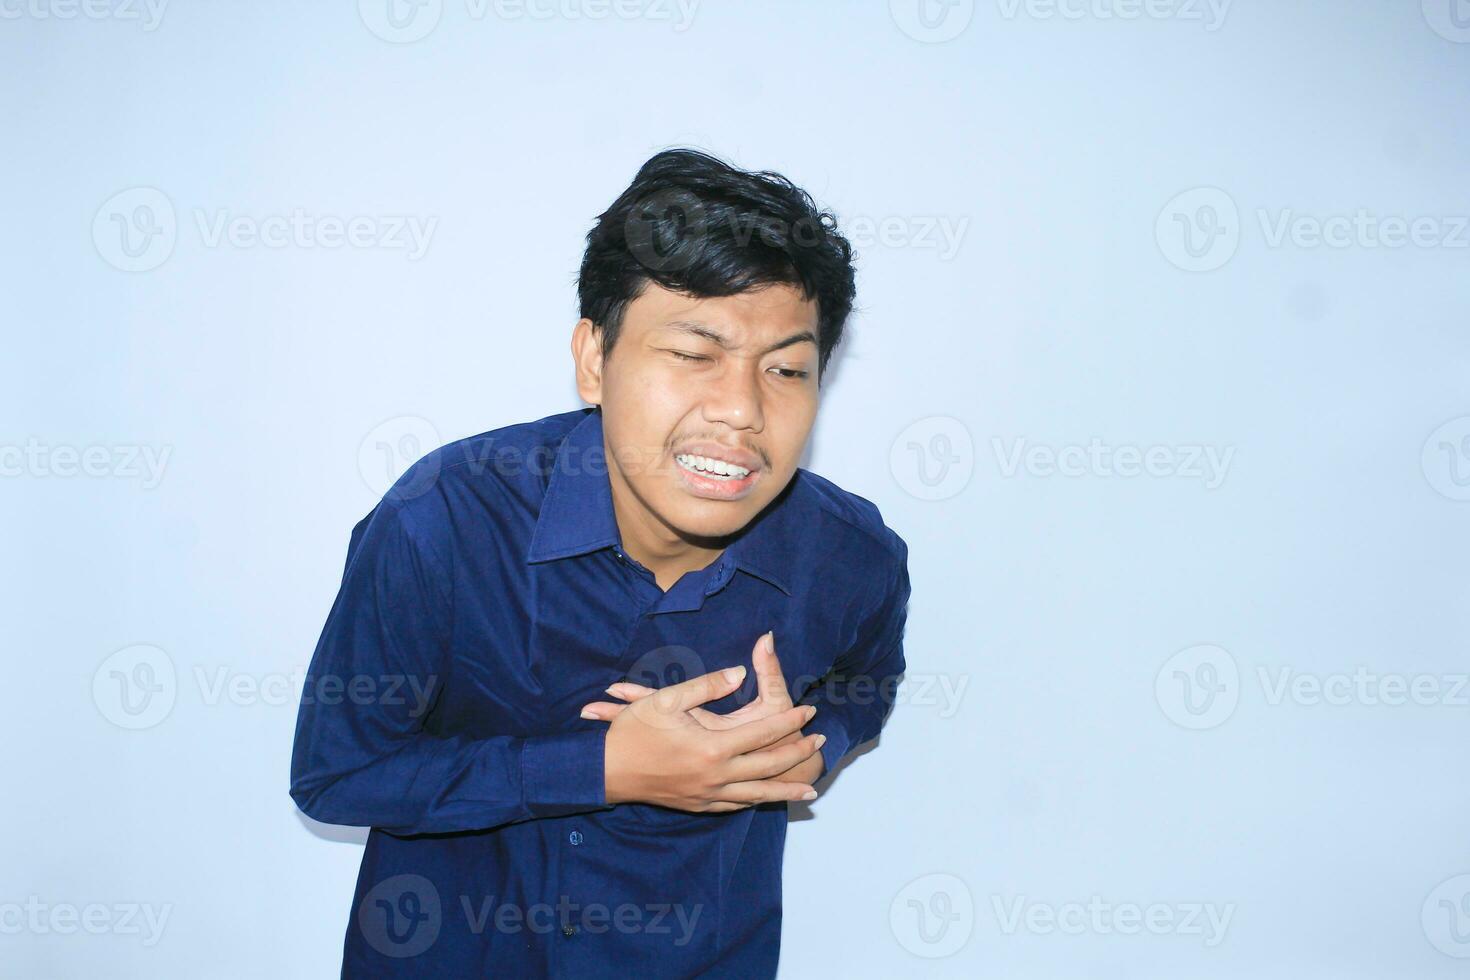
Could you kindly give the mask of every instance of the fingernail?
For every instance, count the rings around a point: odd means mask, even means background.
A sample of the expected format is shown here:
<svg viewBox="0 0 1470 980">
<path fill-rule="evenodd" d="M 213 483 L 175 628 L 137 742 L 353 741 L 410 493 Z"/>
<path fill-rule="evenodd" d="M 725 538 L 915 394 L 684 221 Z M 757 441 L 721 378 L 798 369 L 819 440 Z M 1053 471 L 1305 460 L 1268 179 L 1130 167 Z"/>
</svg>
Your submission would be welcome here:
<svg viewBox="0 0 1470 980">
<path fill-rule="evenodd" d="M 806 800 L 811 800 L 816 798 L 818 794 L 815 790 L 809 790 L 802 795 L 801 799 Z"/>
<path fill-rule="evenodd" d="M 583 709 L 579 716 L 584 719 L 597 720 L 597 715 L 589 709 Z"/>
<path fill-rule="evenodd" d="M 815 745 L 819 748 L 827 741 L 827 737 L 823 734 L 816 735 L 816 740 Z"/>
<path fill-rule="evenodd" d="M 809 720 L 814 716 L 817 711 L 816 705 L 809 705 L 806 717 Z"/>
<path fill-rule="evenodd" d="M 743 677 L 745 673 L 745 669 L 743 665 L 730 668 L 726 668 L 723 672 L 726 681 L 732 683 L 740 681 Z"/>
<path fill-rule="evenodd" d="M 613 688 L 618 686 L 618 682 L 605 688 L 605 692 L 615 697 L 617 696 L 613 689 Z"/>
</svg>

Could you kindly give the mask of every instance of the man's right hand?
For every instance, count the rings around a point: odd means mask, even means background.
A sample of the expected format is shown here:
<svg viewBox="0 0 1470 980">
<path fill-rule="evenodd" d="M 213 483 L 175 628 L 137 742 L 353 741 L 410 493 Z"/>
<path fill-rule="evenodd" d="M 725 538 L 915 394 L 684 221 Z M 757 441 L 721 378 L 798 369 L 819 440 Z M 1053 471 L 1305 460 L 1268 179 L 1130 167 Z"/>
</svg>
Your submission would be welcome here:
<svg viewBox="0 0 1470 980">
<path fill-rule="evenodd" d="M 815 755 L 826 737 L 815 734 L 777 745 L 808 722 L 817 709 L 811 705 L 797 706 L 721 731 L 710 731 L 690 713 L 701 705 L 737 690 L 745 674 L 744 666 L 715 671 L 657 691 L 624 707 L 610 723 L 605 746 L 606 799 L 608 803 L 642 802 L 690 812 L 729 812 L 765 802 L 814 799 L 816 791 L 809 785 L 772 779 Z"/>
</svg>

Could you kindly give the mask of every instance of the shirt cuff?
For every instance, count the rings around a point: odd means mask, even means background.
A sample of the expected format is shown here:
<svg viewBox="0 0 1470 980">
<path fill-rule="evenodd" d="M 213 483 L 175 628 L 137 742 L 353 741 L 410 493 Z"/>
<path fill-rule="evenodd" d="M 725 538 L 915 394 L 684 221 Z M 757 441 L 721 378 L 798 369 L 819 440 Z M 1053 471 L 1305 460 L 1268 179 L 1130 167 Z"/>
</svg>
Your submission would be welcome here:
<svg viewBox="0 0 1470 980">
<path fill-rule="evenodd" d="M 823 776 L 827 775 L 847 753 L 850 746 L 848 734 L 841 720 L 829 706 L 818 704 L 818 710 L 811 720 L 802 730 L 804 734 L 822 734 L 828 737 L 819 750 L 824 760 Z"/>
<path fill-rule="evenodd" d="M 605 743 L 609 726 L 601 723 L 594 729 L 526 738 L 521 757 L 523 795 L 527 806 L 532 809 L 549 806 L 607 806 L 605 778 Z"/>
</svg>

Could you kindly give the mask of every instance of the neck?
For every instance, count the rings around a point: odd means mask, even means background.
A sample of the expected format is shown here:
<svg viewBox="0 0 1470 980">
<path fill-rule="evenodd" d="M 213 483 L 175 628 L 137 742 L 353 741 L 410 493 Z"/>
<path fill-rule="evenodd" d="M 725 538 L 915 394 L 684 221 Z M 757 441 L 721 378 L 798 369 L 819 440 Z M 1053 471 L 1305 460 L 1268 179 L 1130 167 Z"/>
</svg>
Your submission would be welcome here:
<svg viewBox="0 0 1470 980">
<path fill-rule="evenodd" d="M 687 572 L 703 569 L 719 558 L 731 539 L 691 537 L 675 530 L 659 519 L 638 500 L 615 466 L 608 466 L 615 517 L 624 553 L 650 570 L 661 588 L 666 592 Z"/>
</svg>

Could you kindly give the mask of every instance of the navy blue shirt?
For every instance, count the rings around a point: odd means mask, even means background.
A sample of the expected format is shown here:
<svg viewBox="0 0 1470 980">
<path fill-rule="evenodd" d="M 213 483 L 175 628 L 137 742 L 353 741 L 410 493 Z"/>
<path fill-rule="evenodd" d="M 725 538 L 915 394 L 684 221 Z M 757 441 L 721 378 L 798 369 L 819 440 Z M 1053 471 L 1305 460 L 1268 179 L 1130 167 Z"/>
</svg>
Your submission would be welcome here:
<svg viewBox="0 0 1470 980">
<path fill-rule="evenodd" d="M 584 703 L 612 699 L 603 689 L 622 679 L 657 688 L 738 663 L 748 667 L 742 688 L 703 707 L 726 714 L 757 697 L 751 649 L 770 629 L 794 701 L 819 706 L 806 731 L 827 734 L 822 752 L 828 771 L 852 748 L 879 735 L 905 664 L 902 642 L 909 588 L 906 546 L 869 502 L 804 469 L 709 567 L 684 574 L 666 593 L 649 570 L 624 553 L 614 514 L 599 410 L 593 407 L 513 425 L 445 445 L 415 463 L 352 532 L 345 572 L 308 670 L 295 732 L 290 793 L 302 810 L 320 822 L 370 827 L 345 939 L 343 977 L 768 977 L 777 971 L 787 803 L 761 804 L 726 813 L 694 814 L 646 804 L 605 802 L 604 745 L 609 723 L 578 717 Z"/>
</svg>

